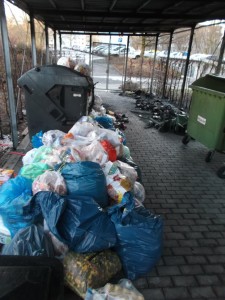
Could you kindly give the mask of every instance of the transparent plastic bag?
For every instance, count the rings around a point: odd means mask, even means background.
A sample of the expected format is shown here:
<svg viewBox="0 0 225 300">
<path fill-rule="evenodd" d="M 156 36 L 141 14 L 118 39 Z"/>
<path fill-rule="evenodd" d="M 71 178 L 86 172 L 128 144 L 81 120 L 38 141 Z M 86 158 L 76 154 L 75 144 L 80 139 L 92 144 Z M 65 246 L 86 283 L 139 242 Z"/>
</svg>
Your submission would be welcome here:
<svg viewBox="0 0 225 300">
<path fill-rule="evenodd" d="M 61 139 L 67 134 L 59 130 L 49 130 L 43 134 L 42 141 L 45 146 L 50 147 L 57 147 L 61 145 Z"/>
<path fill-rule="evenodd" d="M 56 171 L 52 171 L 48 170 L 46 172 L 39 176 L 33 181 L 32 188 L 33 194 L 35 194 L 40 191 L 51 191 L 57 193 L 61 195 L 65 195 L 67 192 L 66 184 L 64 179 L 60 173 Z"/>
<path fill-rule="evenodd" d="M 137 181 L 134 184 L 133 189 L 133 193 L 135 198 L 139 200 L 140 202 L 144 202 L 145 198 L 145 189 L 143 185 Z"/>
<path fill-rule="evenodd" d="M 78 136 L 76 135 L 85 137 L 89 134 L 88 133 L 95 130 L 95 125 L 89 122 L 76 122 L 73 126 L 69 131 L 70 134 L 71 132 L 74 137 Z"/>
<path fill-rule="evenodd" d="M 144 298 L 142 294 L 136 289 L 130 280 L 126 279 L 122 279 L 117 283 L 119 284 L 112 284 L 108 283 L 103 287 L 99 289 L 96 290 L 89 288 L 86 294 L 85 300 L 144 300 Z"/>
<path fill-rule="evenodd" d="M 128 178 L 129 178 L 129 179 L 132 183 L 133 185 L 137 179 L 137 173 L 135 169 L 131 166 L 130 165 L 119 160 L 118 160 L 114 162 L 116 163 L 114 164 L 116 164 L 118 168 L 121 173 L 122 174 Z"/>
<path fill-rule="evenodd" d="M 119 259 L 116 253 L 110 250 L 106 250 L 101 252 L 95 253 L 81 254 L 73 252 L 70 252 L 65 256 L 63 261 L 65 274 L 65 282 L 68 287 L 83 298 L 85 297 L 85 294 L 88 288 L 97 288 L 102 286 L 108 282 L 111 278 L 121 270 L 121 264 Z"/>
<path fill-rule="evenodd" d="M 81 148 L 81 156 L 82 160 L 86 161 L 90 161 L 98 163 L 102 166 L 103 165 L 108 161 L 108 155 L 107 153 L 101 144 L 101 143 L 95 140 L 89 145 Z"/>
<path fill-rule="evenodd" d="M 98 128 L 98 133 L 97 131 L 98 136 L 98 140 L 107 140 L 115 147 L 119 146 L 121 143 L 118 133 L 109 129 L 102 128 Z"/>
<path fill-rule="evenodd" d="M 33 163 L 33 162 L 35 155 L 35 154 L 37 150 L 37 148 L 34 148 L 32 149 L 25 154 L 22 159 L 23 165 L 27 165 Z"/>
</svg>

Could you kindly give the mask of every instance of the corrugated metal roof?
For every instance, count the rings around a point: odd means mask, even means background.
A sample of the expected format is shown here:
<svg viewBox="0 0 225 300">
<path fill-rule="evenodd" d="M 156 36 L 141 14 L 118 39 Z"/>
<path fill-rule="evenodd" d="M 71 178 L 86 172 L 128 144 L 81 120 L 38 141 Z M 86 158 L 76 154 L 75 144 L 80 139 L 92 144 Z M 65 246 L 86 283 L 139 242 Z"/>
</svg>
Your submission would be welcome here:
<svg viewBox="0 0 225 300">
<path fill-rule="evenodd" d="M 224 19 L 225 15 L 225 0 L 219 0 L 215 1 L 209 0 L 184 0 L 180 1 L 176 0 L 7 0 L 32 15 L 36 18 L 41 21 L 54 30 L 67 31 L 82 31 L 95 33 L 100 32 L 139 33 L 151 33 L 170 32 L 178 28 L 191 27 L 200 22 L 217 19 Z"/>
</svg>

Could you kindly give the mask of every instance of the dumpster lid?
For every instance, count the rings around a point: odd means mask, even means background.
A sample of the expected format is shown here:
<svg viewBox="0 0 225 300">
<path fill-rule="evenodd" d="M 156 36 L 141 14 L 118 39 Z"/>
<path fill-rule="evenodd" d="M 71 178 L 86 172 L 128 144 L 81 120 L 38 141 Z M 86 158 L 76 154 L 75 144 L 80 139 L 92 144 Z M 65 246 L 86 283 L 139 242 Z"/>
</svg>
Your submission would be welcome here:
<svg viewBox="0 0 225 300">
<path fill-rule="evenodd" d="M 225 77 L 218 76 L 210 74 L 208 74 L 205 76 L 200 78 L 193 82 L 190 86 L 191 88 L 194 87 L 198 87 L 207 88 L 207 89 L 216 91 L 220 92 L 225 93 Z"/>
</svg>

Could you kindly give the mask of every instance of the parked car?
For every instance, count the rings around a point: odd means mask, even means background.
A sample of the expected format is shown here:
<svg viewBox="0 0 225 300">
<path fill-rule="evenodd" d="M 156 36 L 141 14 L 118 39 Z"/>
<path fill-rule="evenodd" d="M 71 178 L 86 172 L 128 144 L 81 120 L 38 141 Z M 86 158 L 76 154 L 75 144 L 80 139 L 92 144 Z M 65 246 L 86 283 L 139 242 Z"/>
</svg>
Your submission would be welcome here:
<svg viewBox="0 0 225 300">
<path fill-rule="evenodd" d="M 140 57 L 140 55 L 141 51 L 139 50 L 137 50 L 131 47 L 129 47 L 128 57 L 132 59 L 135 59 Z"/>
<path fill-rule="evenodd" d="M 208 55 L 209 57 L 209 54 L 195 53 L 197 54 L 193 54 L 190 56 L 190 60 L 198 61 L 202 61 L 207 58 Z"/>
</svg>

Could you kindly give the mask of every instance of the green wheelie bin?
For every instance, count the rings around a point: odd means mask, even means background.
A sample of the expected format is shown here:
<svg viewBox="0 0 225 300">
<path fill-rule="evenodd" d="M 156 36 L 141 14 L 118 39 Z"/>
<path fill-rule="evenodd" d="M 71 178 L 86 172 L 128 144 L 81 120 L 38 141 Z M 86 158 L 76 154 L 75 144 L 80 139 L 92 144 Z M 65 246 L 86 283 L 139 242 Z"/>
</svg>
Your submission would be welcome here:
<svg viewBox="0 0 225 300">
<path fill-rule="evenodd" d="M 192 98 L 190 107 L 188 123 L 187 128 L 187 133 L 182 140 L 183 144 L 187 144 L 190 140 L 192 138 L 198 141 L 210 149 L 206 156 L 205 161 L 210 162 L 215 151 L 223 152 L 225 148 L 225 78 L 209 74 L 198 79 L 194 82 L 190 86 L 192 90 Z"/>
</svg>

